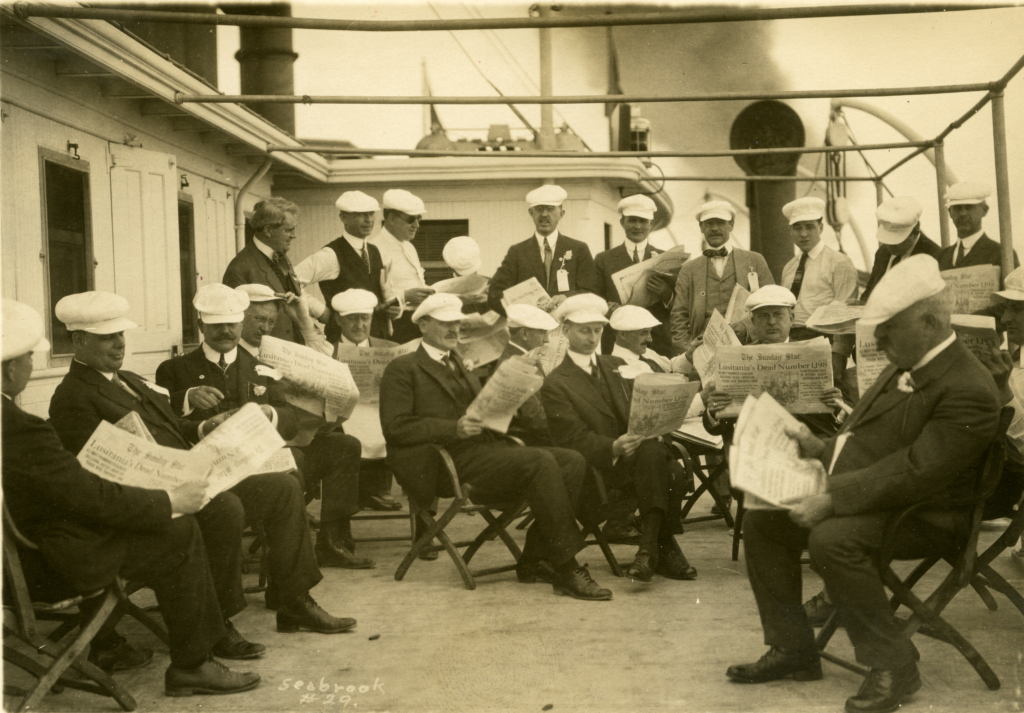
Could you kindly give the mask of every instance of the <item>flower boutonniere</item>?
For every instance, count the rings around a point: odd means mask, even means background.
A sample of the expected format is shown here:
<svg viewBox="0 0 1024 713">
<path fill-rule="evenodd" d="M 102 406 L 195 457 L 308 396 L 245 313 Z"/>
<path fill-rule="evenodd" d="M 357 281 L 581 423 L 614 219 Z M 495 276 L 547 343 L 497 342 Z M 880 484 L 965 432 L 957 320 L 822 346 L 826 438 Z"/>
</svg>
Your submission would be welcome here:
<svg viewBox="0 0 1024 713">
<path fill-rule="evenodd" d="M 462 364 L 465 371 L 469 372 L 473 371 L 476 366 L 475 362 L 471 359 L 463 359 Z"/>
<path fill-rule="evenodd" d="M 898 377 L 897 387 L 900 392 L 909 394 L 914 392 L 916 390 L 917 386 L 913 380 L 910 371 L 905 371 Z"/>
<path fill-rule="evenodd" d="M 253 385 L 253 391 L 256 396 L 263 396 L 266 392 L 266 387 L 259 385 Z"/>
<path fill-rule="evenodd" d="M 560 258 L 561 262 L 560 267 L 564 269 L 564 265 L 566 261 L 572 260 L 572 251 L 570 250 L 565 252 L 563 256 Z"/>
</svg>

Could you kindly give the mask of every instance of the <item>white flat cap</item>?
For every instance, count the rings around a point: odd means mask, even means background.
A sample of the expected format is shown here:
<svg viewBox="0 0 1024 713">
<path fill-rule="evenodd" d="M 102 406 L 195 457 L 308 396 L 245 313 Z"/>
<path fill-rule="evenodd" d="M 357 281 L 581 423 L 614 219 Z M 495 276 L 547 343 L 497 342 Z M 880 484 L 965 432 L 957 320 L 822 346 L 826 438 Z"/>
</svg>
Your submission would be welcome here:
<svg viewBox="0 0 1024 713">
<path fill-rule="evenodd" d="M 1017 301 L 1024 302 L 1024 267 L 1018 267 L 1007 276 L 1004 282 L 1004 290 L 993 293 L 992 297 L 994 302 L 1005 301 Z"/>
<path fill-rule="evenodd" d="M 623 305 L 613 312 L 610 319 L 610 327 L 617 331 L 633 331 L 653 328 L 662 324 L 649 311 L 641 307 L 632 305 Z"/>
<path fill-rule="evenodd" d="M 877 325 L 887 321 L 909 307 L 922 300 L 935 295 L 942 291 L 947 285 L 940 275 L 937 261 L 929 255 L 919 254 L 904 259 L 885 274 L 879 282 L 870 296 L 859 323 L 867 325 Z"/>
<path fill-rule="evenodd" d="M 716 218 L 728 221 L 734 219 L 735 215 L 735 211 L 732 205 L 726 201 L 710 201 L 702 205 L 696 216 L 698 222 Z"/>
<path fill-rule="evenodd" d="M 69 331 L 85 331 L 100 335 L 119 333 L 139 326 L 126 317 L 130 307 L 126 299 L 116 294 L 99 291 L 91 291 L 65 296 L 55 305 L 55 316 L 63 323 Z"/>
<path fill-rule="evenodd" d="M 638 194 L 621 199 L 616 209 L 624 216 L 635 216 L 649 220 L 653 220 L 657 207 L 653 200 L 645 195 Z"/>
<path fill-rule="evenodd" d="M 522 327 L 550 331 L 558 327 L 558 322 L 548 313 L 532 305 L 517 304 L 507 306 L 507 321 L 509 329 Z"/>
<path fill-rule="evenodd" d="M 982 183 L 968 182 L 961 182 L 949 187 L 946 193 L 946 203 L 947 207 L 955 205 L 968 205 L 982 203 L 991 195 L 992 191 L 991 186 Z"/>
<path fill-rule="evenodd" d="M 824 200 L 813 196 L 806 196 L 795 200 L 788 203 L 783 206 L 782 211 L 790 225 L 804 221 L 814 221 L 823 219 L 826 205 Z"/>
<path fill-rule="evenodd" d="M 249 295 L 241 289 L 234 289 L 220 283 L 205 285 L 198 290 L 193 300 L 193 305 L 199 314 L 200 319 L 206 324 L 237 323 L 243 321 L 245 311 L 249 306 L 250 302 Z"/>
<path fill-rule="evenodd" d="M 608 310 L 608 304 L 603 298 L 591 293 L 586 293 L 568 297 L 556 310 L 553 317 L 561 322 L 569 321 L 579 324 L 601 323 L 605 324 L 609 322 L 605 315 Z"/>
<path fill-rule="evenodd" d="M 353 213 L 370 212 L 374 212 L 379 209 L 379 205 L 376 199 L 360 191 L 346 191 L 340 195 L 336 202 L 336 208 L 340 211 Z"/>
<path fill-rule="evenodd" d="M 420 198 L 409 192 L 401 189 L 390 189 L 383 194 L 383 208 L 397 210 L 410 215 L 423 215 L 427 213 L 424 203 Z"/>
<path fill-rule="evenodd" d="M 44 323 L 38 312 L 29 306 L 10 299 L 2 299 L 2 361 L 6 361 L 34 351 L 46 351 L 50 350 L 50 344 L 44 337 Z"/>
<path fill-rule="evenodd" d="M 918 222 L 922 213 L 922 207 L 913 197 L 905 196 L 898 196 L 889 199 L 880 204 L 876 209 L 876 215 L 878 222 L 876 237 L 879 244 L 894 245 L 902 243 L 910 234 L 914 227 Z"/>
<path fill-rule="evenodd" d="M 458 296 L 450 294 L 434 294 L 426 297 L 412 315 L 411 322 L 418 323 L 424 316 L 429 316 L 439 321 L 446 322 L 461 321 L 466 317 L 462 312 L 462 303 Z"/>
<path fill-rule="evenodd" d="M 372 314 L 378 303 L 377 297 L 371 291 L 360 289 L 349 289 L 335 295 L 331 301 L 331 307 L 338 315 L 342 315 L 358 313 L 363 314 Z"/>
<path fill-rule="evenodd" d="M 443 248 L 442 255 L 444 262 L 460 276 L 478 271 L 481 265 L 481 259 L 479 245 L 470 236 L 459 236 L 448 241 Z"/>
<path fill-rule="evenodd" d="M 797 301 L 795 295 L 787 288 L 777 285 L 768 285 L 759 289 L 748 297 L 745 304 L 745 308 L 749 311 L 753 311 L 760 308 L 773 306 L 794 307 Z"/>
<path fill-rule="evenodd" d="M 555 185 L 544 185 L 530 192 L 525 196 L 529 207 L 540 205 L 560 206 L 568 196 L 567 192 L 559 186 Z"/>
<path fill-rule="evenodd" d="M 277 296 L 272 288 L 264 284 L 251 283 L 251 284 L 240 285 L 236 289 L 246 293 L 249 298 L 250 304 L 274 301 L 280 301 L 283 299 Z"/>
</svg>

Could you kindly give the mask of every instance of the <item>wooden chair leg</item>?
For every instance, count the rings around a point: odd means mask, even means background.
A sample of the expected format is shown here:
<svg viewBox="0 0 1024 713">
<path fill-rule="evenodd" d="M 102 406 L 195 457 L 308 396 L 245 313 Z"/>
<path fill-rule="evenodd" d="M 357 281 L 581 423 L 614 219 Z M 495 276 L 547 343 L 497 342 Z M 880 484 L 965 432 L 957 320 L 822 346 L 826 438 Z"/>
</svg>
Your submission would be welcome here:
<svg viewBox="0 0 1024 713">
<path fill-rule="evenodd" d="M 732 560 L 737 562 L 739 556 L 740 542 L 742 538 L 742 526 L 745 513 L 744 497 L 741 491 L 736 498 L 737 506 L 737 514 L 733 526 L 732 551 Z"/>
<path fill-rule="evenodd" d="M 517 564 L 522 556 L 522 552 L 518 545 L 507 531 L 508 526 L 517 518 L 525 507 L 525 503 L 521 506 L 507 511 L 496 517 L 490 512 L 482 509 L 481 514 L 488 523 L 488 527 L 483 530 L 467 549 L 462 553 L 462 559 L 468 564 L 474 555 L 485 542 L 493 540 L 496 536 L 501 539 L 507 548 L 513 555 Z"/>
<path fill-rule="evenodd" d="M 1024 597 L 1001 575 L 986 564 L 981 567 L 978 575 L 983 579 L 986 586 L 1001 593 L 1009 599 L 1024 616 Z"/>
<path fill-rule="evenodd" d="M 589 534 L 593 534 L 595 539 L 611 569 L 614 576 L 619 577 L 624 577 L 624 572 L 612 550 L 605 535 L 600 525 L 595 525 L 584 529 L 584 540 Z"/>
</svg>

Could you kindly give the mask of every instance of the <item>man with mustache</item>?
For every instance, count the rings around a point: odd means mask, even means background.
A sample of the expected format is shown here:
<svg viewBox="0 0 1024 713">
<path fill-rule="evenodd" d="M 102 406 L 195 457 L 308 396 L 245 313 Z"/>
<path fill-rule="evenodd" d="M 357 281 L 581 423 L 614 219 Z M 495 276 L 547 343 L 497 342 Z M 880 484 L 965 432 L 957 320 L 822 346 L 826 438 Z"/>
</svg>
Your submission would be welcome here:
<svg viewBox="0 0 1024 713">
<path fill-rule="evenodd" d="M 941 248 L 921 232 L 920 219 L 923 209 L 917 200 L 909 196 L 897 196 L 880 203 L 875 211 L 878 224 L 876 235 L 879 246 L 875 254 L 870 276 L 860 299 L 866 302 L 877 283 L 885 274 L 903 259 L 918 254 L 926 254 L 937 258 Z"/>
<path fill-rule="evenodd" d="M 988 264 L 1001 265 L 1001 249 L 999 244 L 986 235 L 982 223 L 989 210 L 987 199 L 991 194 L 991 188 L 984 184 L 969 182 L 960 182 L 948 188 L 946 195 L 946 204 L 948 213 L 957 230 L 957 240 L 955 244 L 943 248 L 937 257 L 940 270 L 946 270 Z M 1014 267 L 1020 266 L 1019 259 L 1014 251 Z"/>
<path fill-rule="evenodd" d="M 420 338 L 419 330 L 410 320 L 413 310 L 434 290 L 426 285 L 423 270 L 416 249 L 412 243 L 427 212 L 422 200 L 410 192 L 399 189 L 390 189 L 383 194 L 383 225 L 381 231 L 375 235 L 372 241 L 379 249 L 389 278 L 385 287 L 385 297 L 389 302 L 396 299 L 403 312 L 392 321 L 392 340 L 400 345 Z"/>
</svg>

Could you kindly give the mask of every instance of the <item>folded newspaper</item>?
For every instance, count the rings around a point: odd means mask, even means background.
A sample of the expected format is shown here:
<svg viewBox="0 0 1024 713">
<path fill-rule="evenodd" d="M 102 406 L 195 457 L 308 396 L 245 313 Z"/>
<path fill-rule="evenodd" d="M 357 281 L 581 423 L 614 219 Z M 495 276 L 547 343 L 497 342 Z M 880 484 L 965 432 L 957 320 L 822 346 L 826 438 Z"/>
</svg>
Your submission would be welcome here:
<svg viewBox="0 0 1024 713">
<path fill-rule="evenodd" d="M 717 414 L 718 419 L 738 416 L 746 395 L 757 396 L 766 391 L 790 413 L 830 413 L 832 408 L 821 401 L 823 393 L 833 386 L 831 347 L 826 337 L 819 337 L 811 340 L 776 344 L 740 346 L 720 346 L 717 351 L 716 389 L 731 394 L 732 404 Z"/>
<path fill-rule="evenodd" d="M 724 316 L 728 324 L 734 324 L 749 318 L 750 312 L 746 308 L 746 301 L 751 296 L 751 292 L 739 284 L 736 284 L 730 297 L 726 313 Z"/>
<path fill-rule="evenodd" d="M 990 305 L 990 298 L 992 294 L 1000 289 L 1000 267 L 995 265 L 978 265 L 969 267 L 949 269 L 939 273 L 953 294 L 953 306 L 952 313 L 957 314 L 970 314 L 986 308 Z"/>
<path fill-rule="evenodd" d="M 633 381 L 633 389 L 629 420 L 628 433 L 649 438 L 660 436 L 678 429 L 684 422 L 693 399 L 700 390 L 700 383 L 687 381 L 685 376 L 680 374 L 649 373 L 637 375 Z"/>
<path fill-rule="evenodd" d="M 714 309 L 703 334 L 703 343 L 693 353 L 693 364 L 699 375 L 701 380 L 705 384 L 714 377 L 717 366 L 716 352 L 720 346 L 741 346 L 741 343 L 730 325 L 717 309 Z"/>
<path fill-rule="evenodd" d="M 652 275 L 657 274 L 674 279 L 677 277 L 682 265 L 690 257 L 683 246 L 675 246 L 651 258 L 629 266 L 613 274 L 611 278 L 618 294 L 620 303 L 646 307 L 653 303 L 658 298 L 647 291 L 647 281 Z"/>
<path fill-rule="evenodd" d="M 347 420 L 359 399 L 359 390 L 347 365 L 308 347 L 265 335 L 260 344 L 260 361 L 274 368 L 280 375 L 286 400 L 294 406 L 318 415 L 322 413 L 328 422 L 335 422 L 339 417 Z"/>
<path fill-rule="evenodd" d="M 568 348 L 568 339 L 561 327 L 557 327 L 549 333 L 547 343 L 530 351 L 527 356 L 537 361 L 543 374 L 548 375 L 564 361 Z"/>
<path fill-rule="evenodd" d="M 717 449 L 722 449 L 724 442 L 722 435 L 714 435 L 710 433 L 704 428 L 703 419 L 699 416 L 694 418 L 690 418 L 684 421 L 682 425 L 675 431 L 673 435 L 683 440 L 704 446 Z"/>
<path fill-rule="evenodd" d="M 755 398 L 750 396 L 744 401 L 734 433 L 733 443 L 729 453 L 730 475 L 732 486 L 747 493 L 744 504 L 747 509 L 786 508 L 794 502 L 810 496 L 827 492 L 827 478 L 825 468 L 819 460 L 801 458 L 798 442 L 786 434 L 787 427 L 794 429 L 800 426 L 799 422 L 766 392 Z"/>
<path fill-rule="evenodd" d="M 490 282 L 489 278 L 474 273 L 469 275 L 459 276 L 435 282 L 431 287 L 438 293 L 443 293 L 459 295 L 464 295 L 485 294 Z"/>
<path fill-rule="evenodd" d="M 467 415 L 478 418 L 482 421 L 485 428 L 501 433 L 507 433 L 510 423 L 516 412 L 530 397 L 539 391 L 544 381 L 535 362 L 523 357 L 512 357 L 501 364 L 485 384 L 467 409 Z"/>
<path fill-rule="evenodd" d="M 843 303 L 821 305 L 806 321 L 806 327 L 821 332 L 831 334 L 855 334 L 855 325 L 862 315 L 865 308 L 863 305 L 847 305 Z"/>
<path fill-rule="evenodd" d="M 508 288 L 503 292 L 502 303 L 506 306 L 513 304 L 526 304 L 540 308 L 550 301 L 550 297 L 545 289 L 535 277 L 532 277 L 523 282 Z"/>
<path fill-rule="evenodd" d="M 335 359 L 348 367 L 350 375 L 358 390 L 358 403 L 373 405 L 379 404 L 379 388 L 383 373 L 388 364 L 395 358 L 418 348 L 419 341 L 391 347 L 362 347 L 350 344 L 338 344 L 335 353 Z"/>
</svg>

